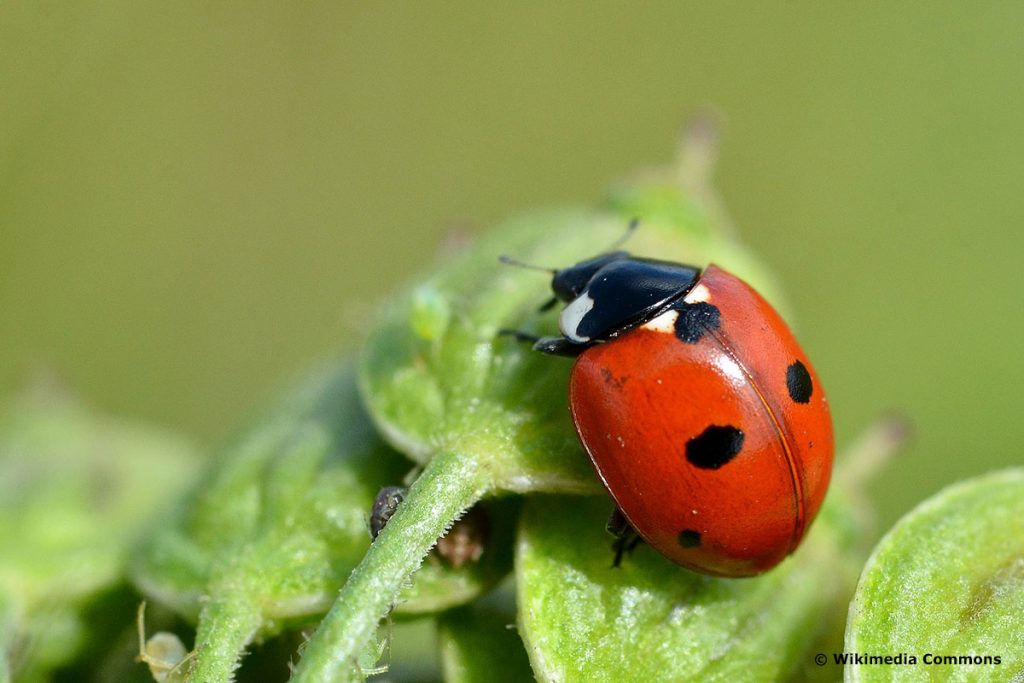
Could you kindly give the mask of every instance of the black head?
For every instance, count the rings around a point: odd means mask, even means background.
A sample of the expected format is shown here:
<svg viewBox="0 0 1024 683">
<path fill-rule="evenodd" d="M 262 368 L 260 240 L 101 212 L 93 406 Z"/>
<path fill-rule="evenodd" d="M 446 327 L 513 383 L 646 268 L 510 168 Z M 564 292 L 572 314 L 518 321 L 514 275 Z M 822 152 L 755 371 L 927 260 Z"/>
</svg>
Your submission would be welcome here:
<svg viewBox="0 0 1024 683">
<path fill-rule="evenodd" d="M 569 302 L 578 297 L 586 287 L 597 271 L 612 262 L 630 258 L 629 253 L 622 251 L 616 251 L 597 256 L 588 260 L 582 261 L 570 267 L 556 271 L 552 279 L 551 287 L 556 297 L 563 302 Z"/>
</svg>

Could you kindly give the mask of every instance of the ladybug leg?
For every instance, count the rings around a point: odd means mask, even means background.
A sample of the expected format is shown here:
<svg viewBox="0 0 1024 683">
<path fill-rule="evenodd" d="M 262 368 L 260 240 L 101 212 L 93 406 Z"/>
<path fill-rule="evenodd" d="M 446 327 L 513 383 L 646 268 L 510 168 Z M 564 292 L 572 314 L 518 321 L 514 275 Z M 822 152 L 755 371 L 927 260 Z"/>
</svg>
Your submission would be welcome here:
<svg viewBox="0 0 1024 683">
<path fill-rule="evenodd" d="M 620 509 L 616 506 L 610 515 L 606 525 L 606 530 L 615 537 L 620 538 L 629 531 L 631 527 Z"/>
<path fill-rule="evenodd" d="M 536 344 L 540 339 L 538 336 L 517 330 L 511 329 L 503 329 L 498 330 L 498 335 L 511 337 L 519 342 L 532 344 Z"/>
<path fill-rule="evenodd" d="M 539 307 L 537 308 L 538 312 L 546 312 L 550 310 L 556 306 L 559 301 L 557 297 L 552 297 Z"/>
<path fill-rule="evenodd" d="M 642 539 L 630 526 L 625 534 L 614 541 L 611 546 L 615 554 L 612 565 L 613 569 L 620 567 L 624 555 L 632 552 L 638 544 L 642 542 Z"/>
<path fill-rule="evenodd" d="M 612 566 L 614 568 L 618 568 L 624 555 L 633 551 L 638 544 L 643 540 L 626 519 L 617 506 L 611 514 L 606 525 L 607 531 L 617 538 L 612 545 L 615 555 Z"/>
<path fill-rule="evenodd" d="M 517 341 L 532 344 L 534 350 L 550 355 L 570 357 L 576 357 L 586 350 L 589 346 L 575 343 L 563 337 L 539 337 L 521 331 L 508 329 L 502 329 L 497 333 L 501 336 L 511 336 Z"/>
<path fill-rule="evenodd" d="M 544 337 L 537 340 L 534 344 L 533 349 L 540 352 L 550 355 L 569 357 L 575 358 L 585 351 L 588 347 L 587 345 L 579 344 L 573 342 L 563 337 Z"/>
<path fill-rule="evenodd" d="M 395 513 L 407 493 L 407 488 L 395 486 L 389 486 L 381 489 L 374 502 L 371 511 L 369 522 L 369 533 L 374 541 L 390 519 Z"/>
</svg>

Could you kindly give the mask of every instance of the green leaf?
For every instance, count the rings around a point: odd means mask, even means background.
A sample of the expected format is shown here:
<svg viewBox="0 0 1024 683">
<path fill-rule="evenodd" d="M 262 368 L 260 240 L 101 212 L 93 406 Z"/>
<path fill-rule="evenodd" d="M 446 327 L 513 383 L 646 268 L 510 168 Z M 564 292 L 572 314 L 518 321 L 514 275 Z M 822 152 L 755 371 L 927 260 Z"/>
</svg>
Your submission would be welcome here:
<svg viewBox="0 0 1024 683">
<path fill-rule="evenodd" d="M 193 621 L 198 618 L 196 680 L 224 680 L 244 648 L 254 639 L 277 634 L 285 625 L 305 622 L 326 610 L 337 590 L 370 544 L 365 520 L 379 486 L 402 477 L 409 464 L 376 438 L 356 395 L 352 370 L 344 364 L 325 368 L 250 429 L 220 451 L 197 488 L 154 533 L 140 553 L 132 577 L 143 592 Z"/>
<path fill-rule="evenodd" d="M 83 621 L 90 603 L 123 579 L 131 548 L 144 528 L 194 472 L 197 461 L 191 443 L 149 427 L 105 418 L 65 399 L 7 401 L 0 409 L 0 680 L 12 673 L 17 681 L 47 680 L 49 670 L 68 662 L 87 645 L 97 624 Z"/>
<path fill-rule="evenodd" d="M 817 521 L 797 554 L 769 573 L 750 579 L 723 579 L 700 575 L 677 567 L 645 545 L 638 546 L 619 568 L 612 568 L 611 538 L 603 528 L 613 503 L 603 498 L 537 497 L 525 505 L 517 554 L 517 579 L 520 602 L 520 626 L 537 678 L 544 681 L 677 681 L 684 680 L 725 681 L 745 680 L 755 670 L 763 681 L 782 678 L 794 671 L 807 656 L 808 648 L 821 633 L 824 613 L 845 601 L 847 582 L 840 540 L 825 515 Z"/>
<path fill-rule="evenodd" d="M 908 654 L 917 657 L 917 665 L 848 665 L 847 679 L 867 681 L 921 680 L 923 676 L 959 681 L 1009 681 L 1024 678 L 1024 522 L 1024 469 L 1012 469 L 982 476 L 947 488 L 906 515 L 881 541 L 863 571 L 850 611 L 845 651 L 878 655 Z M 937 665 L 923 662 L 924 656 L 1000 656 L 1001 664 L 954 663 Z"/>
<path fill-rule="evenodd" d="M 515 627 L 515 606 L 510 592 L 499 591 L 483 601 L 446 613 L 438 619 L 438 629 L 442 667 L 446 683 L 519 683 L 533 679 L 527 656 Z"/>
<path fill-rule="evenodd" d="M 284 627 L 303 624 L 328 610 L 342 584 L 370 545 L 366 519 L 379 487 L 401 480 L 410 464 L 378 439 L 360 403 L 350 365 L 343 364 L 323 369 L 219 453 L 198 487 L 180 503 L 178 511 L 156 530 L 140 554 L 133 571 L 133 578 L 142 591 L 198 624 L 193 680 L 222 680 L 234 669 L 242 652 L 251 642 L 278 634 Z M 510 552 L 488 549 L 475 561 L 455 569 L 441 560 L 432 561 L 403 591 L 398 601 L 399 613 L 422 614 L 461 604 L 493 586 L 511 567 Z M 509 546 L 516 512 L 507 505 L 488 509 L 496 541 Z"/>
</svg>

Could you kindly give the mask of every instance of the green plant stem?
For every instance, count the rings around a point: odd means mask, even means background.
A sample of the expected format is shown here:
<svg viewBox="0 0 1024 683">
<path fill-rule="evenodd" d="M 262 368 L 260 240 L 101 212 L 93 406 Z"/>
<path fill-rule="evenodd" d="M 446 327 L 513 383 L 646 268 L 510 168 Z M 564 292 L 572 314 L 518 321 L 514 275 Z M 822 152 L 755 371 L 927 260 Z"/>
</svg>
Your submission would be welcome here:
<svg viewBox="0 0 1024 683">
<path fill-rule="evenodd" d="M 425 556 L 454 520 L 480 498 L 486 488 L 483 473 L 476 459 L 447 452 L 435 456 L 410 489 L 408 495 L 343 587 L 337 600 L 309 643 L 292 680 L 296 683 L 315 683 L 356 681 L 364 679 L 357 660 L 366 649 L 380 622 L 394 605 L 402 587 L 421 564 Z"/>
<path fill-rule="evenodd" d="M 213 591 L 213 599 L 203 607 L 199 621 L 199 629 L 196 636 L 196 654 L 193 671 L 189 679 L 190 683 L 223 683 L 230 681 L 242 655 L 257 633 L 263 620 L 259 607 L 253 600 L 252 592 L 241 587 L 227 588 Z"/>
</svg>

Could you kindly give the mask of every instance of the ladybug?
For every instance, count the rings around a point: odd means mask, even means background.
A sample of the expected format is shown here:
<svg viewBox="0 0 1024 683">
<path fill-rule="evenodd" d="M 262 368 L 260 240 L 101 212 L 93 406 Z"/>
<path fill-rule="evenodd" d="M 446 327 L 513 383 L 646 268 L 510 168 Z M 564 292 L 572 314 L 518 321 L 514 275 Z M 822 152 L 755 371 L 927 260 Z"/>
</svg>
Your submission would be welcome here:
<svg viewBox="0 0 1024 683">
<path fill-rule="evenodd" d="M 833 457 L 833 430 L 827 398 L 817 374 L 783 319 L 766 300 L 739 278 L 712 264 L 701 270 L 693 266 L 633 256 L 624 251 L 612 251 L 563 269 L 551 270 L 554 299 L 541 309 L 564 302 L 559 318 L 560 336 L 539 338 L 520 332 L 510 333 L 546 354 L 576 357 L 569 380 L 569 406 L 579 440 L 616 506 L 608 529 L 617 535 L 615 564 L 641 539 L 676 564 L 701 573 L 729 577 L 753 576 L 770 569 L 795 550 L 821 507 L 829 482 Z M 505 256 L 502 262 L 526 266 Z"/>
</svg>

